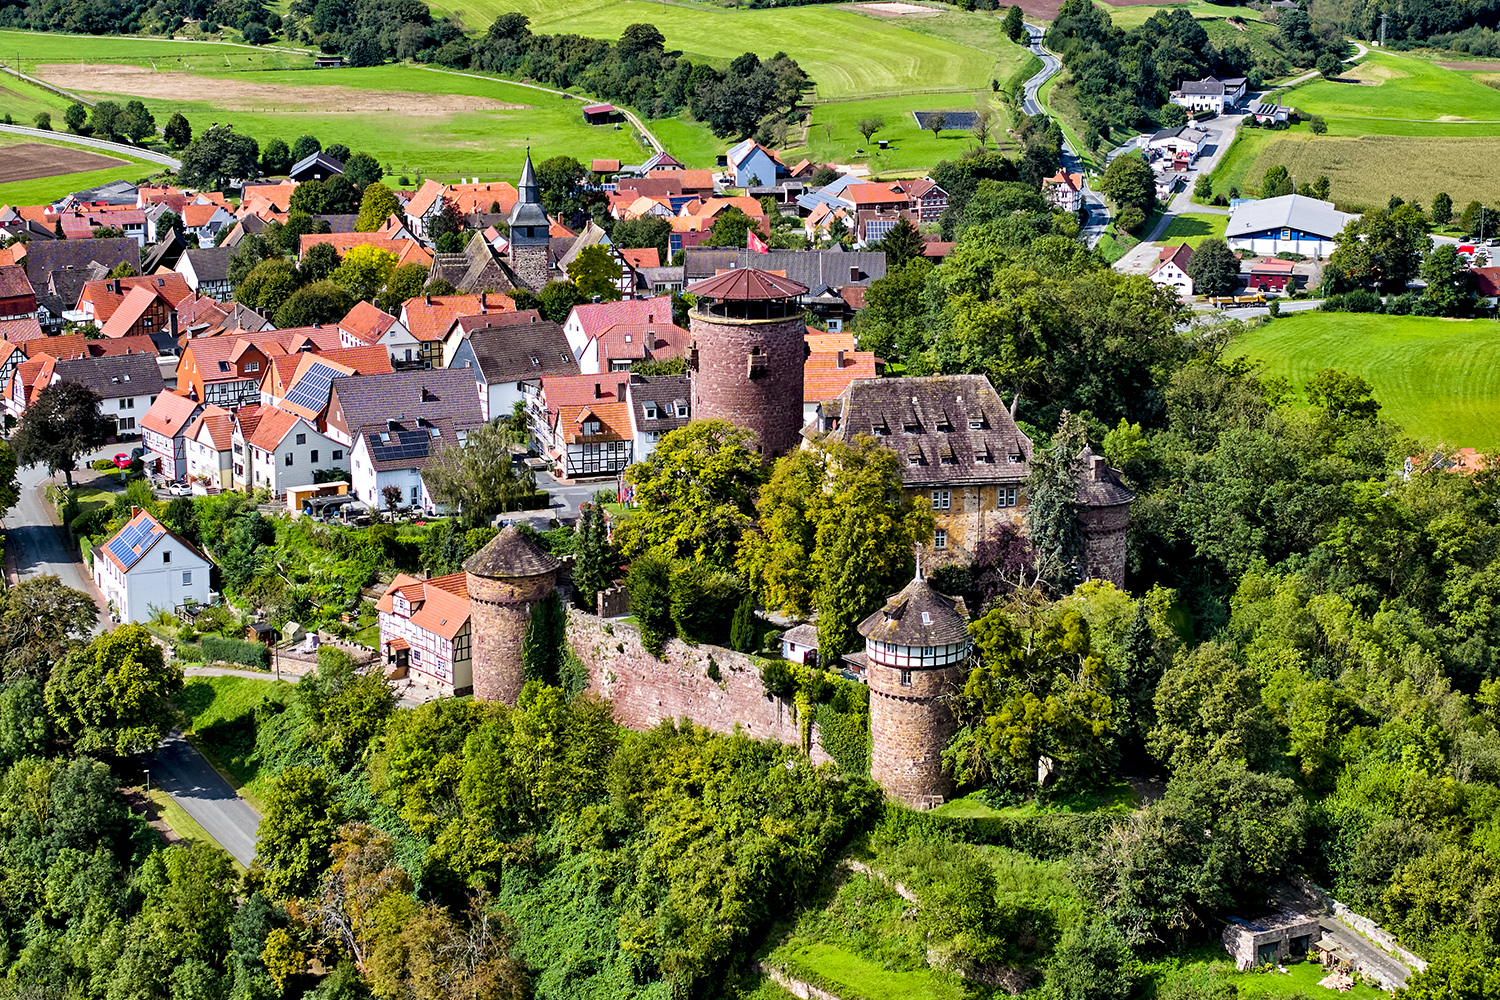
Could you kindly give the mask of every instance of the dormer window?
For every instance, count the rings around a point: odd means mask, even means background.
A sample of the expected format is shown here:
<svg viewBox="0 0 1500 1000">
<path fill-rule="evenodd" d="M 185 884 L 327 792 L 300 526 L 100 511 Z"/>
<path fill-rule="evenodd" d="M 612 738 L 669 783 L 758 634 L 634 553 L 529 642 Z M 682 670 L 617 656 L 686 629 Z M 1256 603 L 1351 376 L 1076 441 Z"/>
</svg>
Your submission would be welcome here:
<svg viewBox="0 0 1500 1000">
<path fill-rule="evenodd" d="M 245 366 L 245 370 L 247 373 L 254 372 L 258 372 L 260 367 L 258 362 L 247 362 Z"/>
<path fill-rule="evenodd" d="M 945 415 L 938 418 L 938 422 L 935 429 L 940 432 L 950 432 L 954 429 L 948 418 Z"/>
<path fill-rule="evenodd" d="M 689 405 L 685 402 L 678 402 L 676 406 L 676 415 L 680 418 L 687 418 L 689 414 Z"/>
<path fill-rule="evenodd" d="M 583 433 L 590 435 L 594 435 L 600 433 L 601 427 L 601 423 L 596 420 L 584 421 L 583 428 Z"/>
<path fill-rule="evenodd" d="M 1008 461 L 1013 464 L 1020 464 L 1023 460 L 1023 456 L 1018 452 L 1009 454 Z"/>
<path fill-rule="evenodd" d="M 968 426 L 972 430 L 980 430 L 984 428 L 985 424 L 985 416 L 981 413 L 969 416 Z"/>
<path fill-rule="evenodd" d="M 644 418 L 648 420 L 654 420 L 658 419 L 658 411 L 654 402 L 648 402 L 643 406 Z"/>
</svg>

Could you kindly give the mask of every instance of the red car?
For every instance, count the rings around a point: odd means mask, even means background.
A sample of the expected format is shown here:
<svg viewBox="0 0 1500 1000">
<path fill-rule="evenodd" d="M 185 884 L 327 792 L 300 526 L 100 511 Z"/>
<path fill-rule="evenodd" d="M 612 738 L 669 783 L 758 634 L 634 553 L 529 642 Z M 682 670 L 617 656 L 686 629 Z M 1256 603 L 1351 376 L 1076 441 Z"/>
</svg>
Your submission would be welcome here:
<svg viewBox="0 0 1500 1000">
<path fill-rule="evenodd" d="M 117 468 L 124 469 L 128 469 L 131 463 L 131 457 L 126 453 L 120 453 L 113 456 L 113 461 Z"/>
</svg>

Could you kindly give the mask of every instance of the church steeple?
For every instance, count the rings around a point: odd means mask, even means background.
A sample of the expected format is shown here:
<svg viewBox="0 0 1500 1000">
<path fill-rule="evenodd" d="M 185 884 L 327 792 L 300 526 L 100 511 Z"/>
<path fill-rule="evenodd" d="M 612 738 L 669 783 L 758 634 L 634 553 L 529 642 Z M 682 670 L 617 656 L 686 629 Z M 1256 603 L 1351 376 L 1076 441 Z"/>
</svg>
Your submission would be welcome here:
<svg viewBox="0 0 1500 1000">
<path fill-rule="evenodd" d="M 518 187 L 519 199 L 520 203 L 536 204 L 540 202 L 539 189 L 530 153 L 529 147 L 527 147 L 526 158 Z"/>
</svg>

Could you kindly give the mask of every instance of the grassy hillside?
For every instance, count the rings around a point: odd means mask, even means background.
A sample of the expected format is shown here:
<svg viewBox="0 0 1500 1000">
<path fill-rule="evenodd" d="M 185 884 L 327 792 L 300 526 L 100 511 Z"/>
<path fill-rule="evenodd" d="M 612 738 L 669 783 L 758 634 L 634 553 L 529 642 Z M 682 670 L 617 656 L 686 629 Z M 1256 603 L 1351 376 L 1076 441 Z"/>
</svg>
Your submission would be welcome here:
<svg viewBox="0 0 1500 1000">
<path fill-rule="evenodd" d="M 1428 61 L 1381 52 L 1372 53 L 1340 78 L 1351 82 L 1334 82 L 1319 78 L 1282 94 L 1282 101 L 1306 113 L 1322 115 L 1328 120 L 1332 134 L 1364 135 L 1368 134 L 1429 135 L 1426 126 L 1447 126 L 1432 135 L 1493 135 L 1500 120 L 1500 92 L 1475 80 L 1475 74 L 1446 69 Z"/>
<path fill-rule="evenodd" d="M 26 71 L 37 62 L 73 61 L 106 62 L 146 65 L 156 64 L 159 69 L 177 68 L 189 63 L 193 69 L 221 68 L 243 70 L 274 68 L 294 68 L 311 65 L 311 57 L 289 52 L 232 43 L 179 41 L 144 37 L 91 36 L 0 30 L 0 58 L 12 65 L 18 58 Z"/>
<path fill-rule="evenodd" d="M 797 143 L 789 136 L 785 159 L 794 162 L 804 156 L 817 162 L 867 163 L 876 174 L 926 169 L 943 159 L 955 160 L 976 143 L 971 133 L 960 129 L 941 132 L 936 136 L 918 127 L 913 111 L 970 111 L 990 107 L 991 93 L 987 90 L 970 94 L 930 94 L 816 105 L 812 112 L 812 123 L 805 143 Z M 887 123 L 868 146 L 855 126 L 859 120 L 879 116 Z M 1014 147 L 1000 126 L 1006 119 L 1003 110 L 991 110 L 996 125 L 991 141 L 1004 150 Z M 878 140 L 887 140 L 891 148 L 884 151 L 878 149 Z"/>
<path fill-rule="evenodd" d="M 1411 435 L 1432 445 L 1471 446 L 1487 453 L 1500 449 L 1500 324 L 1482 320 L 1468 321 L 1335 313 L 1307 313 L 1282 318 L 1249 332 L 1231 348 L 1234 354 L 1264 361 L 1268 374 L 1286 376 L 1299 390 L 1317 370 L 1333 367 L 1362 376 L 1372 385 L 1376 399 L 1383 405 L 1382 415 L 1402 425 Z"/>
</svg>

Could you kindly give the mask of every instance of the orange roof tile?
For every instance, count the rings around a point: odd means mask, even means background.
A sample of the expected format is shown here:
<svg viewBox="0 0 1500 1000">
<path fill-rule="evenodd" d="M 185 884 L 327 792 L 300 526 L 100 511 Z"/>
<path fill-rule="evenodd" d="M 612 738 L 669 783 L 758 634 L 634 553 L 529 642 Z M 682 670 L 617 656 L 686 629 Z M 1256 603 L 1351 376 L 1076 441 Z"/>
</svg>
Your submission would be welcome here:
<svg viewBox="0 0 1500 1000">
<path fill-rule="evenodd" d="M 836 398 L 854 379 L 875 379 L 879 377 L 876 361 L 876 355 L 872 352 L 845 351 L 825 354 L 814 353 L 806 358 L 804 365 L 804 403 L 817 403 Z"/>
<path fill-rule="evenodd" d="M 182 433 L 190 424 L 193 416 L 199 406 L 197 402 L 171 392 L 167 392 L 159 395 L 141 421 L 141 427 L 170 438 Z"/>
<path fill-rule="evenodd" d="M 402 315 L 405 326 L 419 342 L 429 342 L 443 339 L 448 333 L 455 318 L 459 316 L 477 315 L 487 311 L 500 312 L 515 312 L 515 303 L 509 296 L 483 293 L 472 295 L 425 296 L 408 300 L 403 306 Z"/>
<path fill-rule="evenodd" d="M 234 415 L 228 410 L 210 403 L 190 424 L 187 433 L 188 438 L 201 440 L 200 435 L 206 430 L 213 448 L 217 451 L 228 451 L 232 446 Z"/>
<path fill-rule="evenodd" d="M 458 573 L 425 581 L 405 574 L 398 574 L 382 596 L 376 607 L 379 612 L 394 613 L 394 596 L 399 593 L 413 608 L 409 619 L 413 625 L 449 640 L 453 639 L 470 619 L 470 604 L 466 588 L 466 573 Z"/>
</svg>

